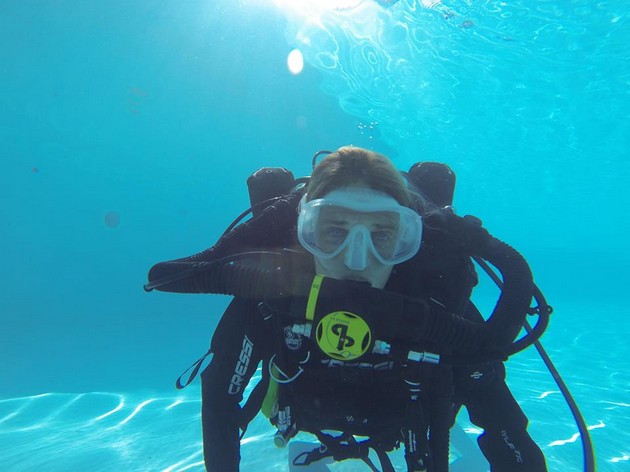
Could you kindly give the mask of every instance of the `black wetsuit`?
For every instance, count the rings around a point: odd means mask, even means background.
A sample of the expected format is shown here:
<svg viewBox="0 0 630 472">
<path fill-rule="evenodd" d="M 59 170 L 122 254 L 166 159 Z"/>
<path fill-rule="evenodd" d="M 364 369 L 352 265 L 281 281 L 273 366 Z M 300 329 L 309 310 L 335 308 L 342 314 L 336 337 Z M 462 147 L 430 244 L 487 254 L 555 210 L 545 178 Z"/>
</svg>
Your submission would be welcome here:
<svg viewBox="0 0 630 472">
<path fill-rule="evenodd" d="M 311 340 L 286 333 L 280 335 L 268 317 L 269 313 L 259 308 L 259 302 L 235 298 L 226 310 L 213 337 L 211 347 L 214 357 L 202 375 L 202 410 L 204 457 L 207 470 L 213 472 L 238 472 L 240 458 L 239 427 L 243 427 L 240 406 L 244 389 L 260 362 L 268 360 L 277 350 L 278 337 L 284 336 L 284 344 L 294 350 L 306 348 L 301 345 Z M 302 405 L 301 424 L 322 429 L 341 429 L 339 423 L 350 417 L 356 424 L 346 426 L 361 432 L 361 424 L 368 422 L 385 436 L 399 429 L 407 392 L 397 367 L 388 363 L 386 358 L 373 355 L 364 356 L 359 364 L 341 366 L 339 362 L 328 363 L 322 354 L 309 362 L 316 367 L 311 374 L 306 373 L 295 381 L 294 395 Z M 500 362 L 447 369 L 452 405 L 466 405 L 472 422 L 485 430 L 479 439 L 479 445 L 495 472 L 546 471 L 544 456 L 526 431 L 528 421 L 504 382 L 505 370 Z M 432 251 L 425 246 L 419 255 L 411 261 L 395 267 L 386 287 L 389 291 L 437 299 L 451 310 L 473 320 L 481 317 L 467 299 L 476 281 L 462 276 L 462 271 L 453 271 L 453 266 L 464 266 L 470 271 L 470 262 L 467 258 L 455 256 L 448 250 L 450 260 L 438 265 L 431 263 Z"/>
</svg>

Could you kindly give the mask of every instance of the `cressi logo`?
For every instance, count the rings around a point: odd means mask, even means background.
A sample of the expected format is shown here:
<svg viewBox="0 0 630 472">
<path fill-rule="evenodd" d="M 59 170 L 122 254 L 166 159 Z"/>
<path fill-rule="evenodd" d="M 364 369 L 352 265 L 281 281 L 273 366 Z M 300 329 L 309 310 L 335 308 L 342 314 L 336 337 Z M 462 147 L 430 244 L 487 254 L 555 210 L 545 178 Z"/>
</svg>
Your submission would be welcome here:
<svg viewBox="0 0 630 472">
<path fill-rule="evenodd" d="M 254 346 L 250 339 L 246 336 L 244 336 L 241 351 L 235 367 L 235 370 L 228 387 L 228 392 L 230 395 L 234 395 L 240 392 L 243 386 L 244 378 L 247 372 Z"/>
</svg>

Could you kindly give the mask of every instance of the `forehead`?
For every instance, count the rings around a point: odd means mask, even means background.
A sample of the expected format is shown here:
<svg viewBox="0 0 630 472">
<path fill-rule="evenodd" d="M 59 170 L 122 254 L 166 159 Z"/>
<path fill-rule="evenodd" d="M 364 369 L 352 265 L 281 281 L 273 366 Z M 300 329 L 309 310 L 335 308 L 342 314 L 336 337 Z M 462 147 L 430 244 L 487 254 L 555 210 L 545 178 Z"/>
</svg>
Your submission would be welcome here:
<svg viewBox="0 0 630 472">
<path fill-rule="evenodd" d="M 371 212 L 357 211 L 340 207 L 332 206 L 325 206 L 320 209 L 319 222 L 323 224 L 357 224 L 357 223 L 374 225 L 389 226 L 394 226 L 398 223 L 399 215 L 395 212 L 381 211 Z"/>
</svg>

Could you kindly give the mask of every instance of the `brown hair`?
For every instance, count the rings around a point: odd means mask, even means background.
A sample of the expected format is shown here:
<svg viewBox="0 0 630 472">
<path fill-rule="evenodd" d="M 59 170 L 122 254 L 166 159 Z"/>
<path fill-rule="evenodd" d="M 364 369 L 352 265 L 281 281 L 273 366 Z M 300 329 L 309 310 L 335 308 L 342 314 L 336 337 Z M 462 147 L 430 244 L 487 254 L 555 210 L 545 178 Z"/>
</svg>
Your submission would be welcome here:
<svg viewBox="0 0 630 472">
<path fill-rule="evenodd" d="M 340 188 L 356 185 L 361 185 L 390 195 L 398 201 L 401 205 L 414 208 L 414 199 L 403 177 L 390 160 L 384 155 L 362 148 L 346 146 L 341 148 L 325 157 L 314 169 L 307 188 L 307 201 L 322 197 L 331 191 Z"/>
</svg>

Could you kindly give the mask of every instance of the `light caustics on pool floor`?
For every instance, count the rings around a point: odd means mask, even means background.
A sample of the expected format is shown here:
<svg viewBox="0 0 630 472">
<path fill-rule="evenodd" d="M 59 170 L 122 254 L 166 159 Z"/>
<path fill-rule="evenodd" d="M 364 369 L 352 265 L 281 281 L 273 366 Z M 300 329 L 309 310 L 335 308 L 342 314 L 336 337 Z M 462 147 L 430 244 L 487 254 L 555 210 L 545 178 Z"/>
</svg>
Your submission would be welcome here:
<svg viewBox="0 0 630 472">
<path fill-rule="evenodd" d="M 15 472 L 38 470 L 59 471 L 103 471 L 120 470 L 173 472 L 203 469 L 200 418 L 200 402 L 198 390 L 194 390 L 186 395 L 152 395 L 136 393 L 124 394 L 97 392 L 80 394 L 50 393 L 33 396 L 0 400 L 0 441 L 3 450 L 0 456 L 0 469 Z M 242 445 L 242 470 L 287 470 L 287 452 L 273 447 L 273 431 L 265 417 L 258 416 L 250 426 Z M 575 436 L 557 439 L 544 447 L 547 453 L 565 447 L 575 447 L 579 439 Z M 349 461 L 334 466 L 331 470 L 342 471 L 363 470 L 361 462 Z M 465 421 L 457 420 L 469 437 L 470 443 L 474 445 L 474 438 L 480 431 Z M 605 461 L 614 468 L 628 463 L 628 455 L 620 455 Z M 395 470 L 404 470 L 402 451 L 394 453 Z M 312 436 L 301 435 L 295 440 L 313 442 Z M 603 423 L 590 426 L 592 430 L 606 427 Z M 555 461 L 549 456 L 551 466 Z"/>
<path fill-rule="evenodd" d="M 202 452 L 199 429 L 199 401 L 185 396 L 165 397 L 148 397 L 96 392 L 83 394 L 65 394 L 51 393 L 28 397 L 0 400 L 0 440 L 3 444 L 3 452 L 0 458 L 0 469 L 15 471 L 48 470 L 150 470 L 179 471 L 202 468 Z"/>
<path fill-rule="evenodd" d="M 198 391 L 194 391 L 188 395 L 159 396 L 97 392 L 80 394 L 52 393 L 0 400 L 0 440 L 3 446 L 3 452 L 0 458 L 0 469 L 14 472 L 38 470 L 61 471 L 89 470 L 94 471 L 129 470 L 174 472 L 192 470 L 199 471 L 203 470 L 200 418 L 200 401 Z M 242 470 L 287 470 L 287 451 L 273 447 L 273 430 L 265 418 L 260 416 L 252 422 L 242 443 Z M 340 471 L 362 470 L 363 464 L 351 461 L 335 465 L 331 470 Z M 403 469 L 403 452 L 399 451 L 392 456 L 397 468 Z M 301 434 L 294 441 L 315 443 L 311 435 Z M 468 427 L 469 444 L 474 444 L 474 438 L 479 431 Z"/>
</svg>

